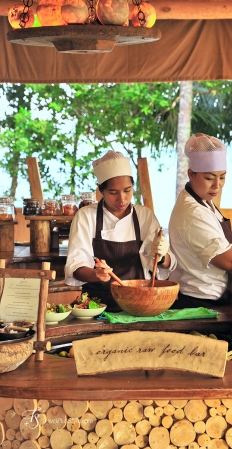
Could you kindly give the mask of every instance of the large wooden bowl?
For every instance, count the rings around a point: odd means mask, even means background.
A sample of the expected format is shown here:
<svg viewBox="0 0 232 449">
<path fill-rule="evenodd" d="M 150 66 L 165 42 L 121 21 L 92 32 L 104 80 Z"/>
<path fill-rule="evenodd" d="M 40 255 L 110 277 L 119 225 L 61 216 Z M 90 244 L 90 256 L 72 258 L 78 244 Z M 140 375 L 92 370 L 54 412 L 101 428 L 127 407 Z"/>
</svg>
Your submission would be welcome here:
<svg viewBox="0 0 232 449">
<path fill-rule="evenodd" d="M 134 316 L 155 316 L 169 309 L 176 299 L 179 291 L 179 284 L 171 281 L 155 281 L 154 287 L 150 287 L 150 280 L 126 280 L 122 282 L 126 286 L 122 286 L 116 281 L 111 282 L 111 292 L 118 306 L 124 311 Z"/>
</svg>

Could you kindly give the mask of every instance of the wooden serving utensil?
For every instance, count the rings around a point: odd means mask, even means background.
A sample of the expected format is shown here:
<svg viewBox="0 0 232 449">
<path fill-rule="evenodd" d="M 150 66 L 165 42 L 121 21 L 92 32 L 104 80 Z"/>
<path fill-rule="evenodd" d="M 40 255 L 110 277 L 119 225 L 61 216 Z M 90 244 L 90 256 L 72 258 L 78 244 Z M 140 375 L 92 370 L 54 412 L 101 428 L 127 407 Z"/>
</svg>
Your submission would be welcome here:
<svg viewBox="0 0 232 449">
<path fill-rule="evenodd" d="M 13 325 L 9 325 L 5 327 L 4 330 L 6 332 L 13 330 L 11 331 L 24 332 L 28 332 L 30 329 L 26 327 L 15 326 Z"/>
<path fill-rule="evenodd" d="M 124 282 L 119 278 L 117 276 L 114 272 L 111 272 L 108 274 L 122 286 L 126 286 L 122 283 Z M 100 260 L 98 261 L 102 260 L 96 257 L 94 257 L 94 258 L 95 261 Z"/>
<path fill-rule="evenodd" d="M 158 262 L 159 256 L 159 254 L 155 254 L 153 266 L 153 270 L 151 278 L 150 287 L 154 287 L 155 280 L 155 276 Z M 163 232 L 163 230 L 161 226 L 160 231 L 159 230 L 158 236 L 162 236 L 163 234 L 162 230 Z"/>
<path fill-rule="evenodd" d="M 122 283 L 124 282 L 119 278 L 115 274 L 114 272 L 110 272 L 109 275 L 118 282 L 121 286 L 125 286 L 126 285 Z"/>
</svg>

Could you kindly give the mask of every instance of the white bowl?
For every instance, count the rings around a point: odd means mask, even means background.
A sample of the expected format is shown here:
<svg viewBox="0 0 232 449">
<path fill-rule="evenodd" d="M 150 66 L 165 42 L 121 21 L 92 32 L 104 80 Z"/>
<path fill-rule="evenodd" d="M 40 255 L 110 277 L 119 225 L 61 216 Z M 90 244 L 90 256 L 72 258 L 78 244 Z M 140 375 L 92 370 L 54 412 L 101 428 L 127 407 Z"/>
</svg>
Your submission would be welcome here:
<svg viewBox="0 0 232 449">
<path fill-rule="evenodd" d="M 71 310 L 69 310 L 69 311 L 61 313 L 52 312 L 46 313 L 46 323 L 50 325 L 55 324 L 63 320 L 69 316 L 71 312 Z"/>
<path fill-rule="evenodd" d="M 85 309 L 73 308 L 71 312 L 71 314 L 75 316 L 76 318 L 84 320 L 92 319 L 94 317 L 99 315 L 105 310 L 107 306 L 105 304 L 101 304 L 100 303 L 101 307 L 93 309 Z"/>
</svg>

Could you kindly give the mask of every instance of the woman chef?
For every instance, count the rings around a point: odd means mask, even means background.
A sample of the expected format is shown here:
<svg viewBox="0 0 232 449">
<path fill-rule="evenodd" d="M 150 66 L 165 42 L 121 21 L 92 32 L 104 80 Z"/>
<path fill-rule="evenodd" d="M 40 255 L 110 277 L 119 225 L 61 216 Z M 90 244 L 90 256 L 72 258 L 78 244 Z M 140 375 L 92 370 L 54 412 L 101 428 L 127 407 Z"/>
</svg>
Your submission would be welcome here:
<svg viewBox="0 0 232 449">
<path fill-rule="evenodd" d="M 133 192 L 133 183 L 132 172 L 129 159 L 124 157 L 122 153 L 110 150 L 101 158 L 93 162 L 93 169 L 98 181 L 99 189 L 103 197 L 99 203 L 93 203 L 81 208 L 76 214 L 71 225 L 67 259 L 65 270 L 65 284 L 82 286 L 82 292 L 88 292 L 89 296 L 101 298 L 102 302 L 107 304 L 107 310 L 112 311 L 119 310 L 111 294 L 110 287 L 111 278 L 109 274 L 112 270 L 120 279 L 149 279 L 153 266 L 153 257 L 156 253 L 160 254 L 157 275 L 158 279 L 166 279 L 171 271 L 175 266 L 175 258 L 169 250 L 169 244 L 166 238 L 157 236 L 160 229 L 159 223 L 150 209 L 144 206 L 131 204 Z M 98 258 L 95 264 L 94 257 Z"/>
<path fill-rule="evenodd" d="M 226 171 L 226 146 L 217 138 L 198 133 L 189 138 L 185 146 L 185 153 L 189 161 L 189 167 L 188 171 L 189 181 L 179 196 L 172 212 L 169 225 L 170 246 L 177 259 L 177 269 L 171 274 L 170 279 L 180 283 L 180 292 L 174 308 L 195 307 L 211 307 L 215 304 L 224 304 L 232 299 L 232 236 L 230 220 L 224 218 L 212 202 L 217 196 L 225 183 Z"/>
</svg>

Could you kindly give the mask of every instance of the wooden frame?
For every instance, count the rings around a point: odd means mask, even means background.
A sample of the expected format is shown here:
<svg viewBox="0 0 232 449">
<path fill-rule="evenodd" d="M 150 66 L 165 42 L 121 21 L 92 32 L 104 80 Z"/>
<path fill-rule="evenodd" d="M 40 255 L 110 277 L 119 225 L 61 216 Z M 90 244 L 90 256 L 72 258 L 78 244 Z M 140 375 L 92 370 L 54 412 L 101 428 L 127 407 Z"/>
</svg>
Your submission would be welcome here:
<svg viewBox="0 0 232 449">
<path fill-rule="evenodd" d="M 36 352 L 35 357 L 35 361 L 43 361 L 43 356 L 44 350 L 49 350 L 51 346 L 49 342 L 45 342 L 45 331 L 47 296 L 48 296 L 49 280 L 54 280 L 56 276 L 56 272 L 50 269 L 50 262 L 42 262 L 42 269 L 38 270 L 26 269 L 19 269 L 5 268 L 6 261 L 0 258 L 0 292 L 2 293 L 4 286 L 4 278 L 30 278 L 41 279 L 39 297 L 38 313 L 37 326 L 37 341 L 34 342 L 34 349 Z"/>
</svg>

